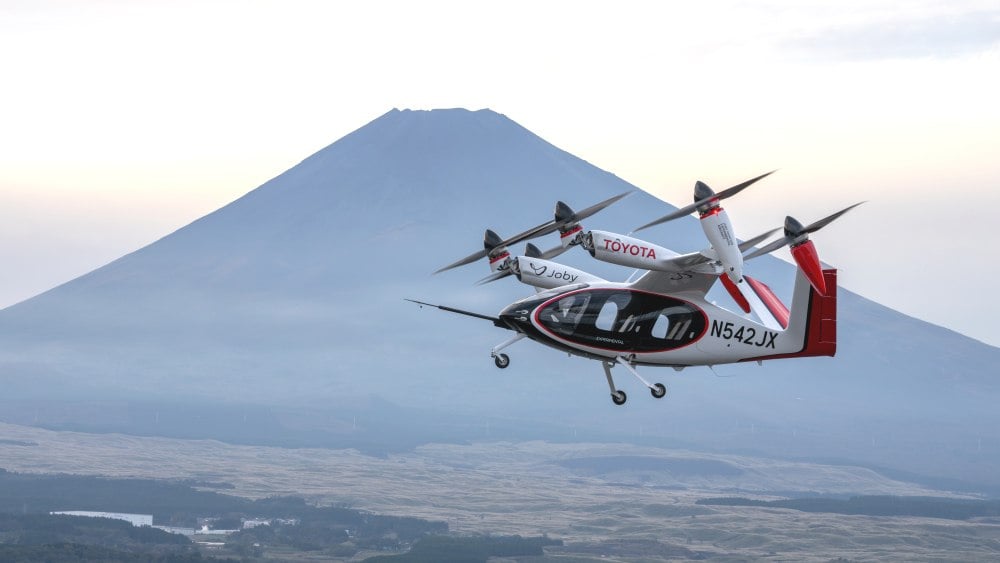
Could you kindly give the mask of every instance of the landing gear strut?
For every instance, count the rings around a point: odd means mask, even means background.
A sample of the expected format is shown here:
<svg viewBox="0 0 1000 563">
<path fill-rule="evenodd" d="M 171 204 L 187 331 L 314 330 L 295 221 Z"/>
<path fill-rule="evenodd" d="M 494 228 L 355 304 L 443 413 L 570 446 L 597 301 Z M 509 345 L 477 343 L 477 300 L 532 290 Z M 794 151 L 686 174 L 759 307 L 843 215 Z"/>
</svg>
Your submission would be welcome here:
<svg viewBox="0 0 1000 563">
<path fill-rule="evenodd" d="M 625 392 L 616 388 L 610 371 L 613 364 L 604 360 L 602 363 L 610 389 L 613 403 L 620 406 L 626 402 L 627 398 Z"/>
<path fill-rule="evenodd" d="M 623 405 L 627 398 L 625 392 L 616 388 L 610 370 L 616 363 L 621 365 L 649 389 L 653 397 L 659 399 L 664 397 L 667 393 L 667 389 L 665 385 L 661 383 L 650 383 L 640 376 L 627 358 L 621 356 L 615 357 L 615 363 L 608 361 L 601 362 L 610 388 L 613 403 L 617 405 Z"/>
<path fill-rule="evenodd" d="M 499 352 L 503 349 L 511 345 L 525 337 L 525 333 L 519 333 L 506 341 L 498 345 L 491 350 L 491 355 L 497 368 L 504 369 L 508 367 L 510 363 L 509 356 Z"/>
</svg>

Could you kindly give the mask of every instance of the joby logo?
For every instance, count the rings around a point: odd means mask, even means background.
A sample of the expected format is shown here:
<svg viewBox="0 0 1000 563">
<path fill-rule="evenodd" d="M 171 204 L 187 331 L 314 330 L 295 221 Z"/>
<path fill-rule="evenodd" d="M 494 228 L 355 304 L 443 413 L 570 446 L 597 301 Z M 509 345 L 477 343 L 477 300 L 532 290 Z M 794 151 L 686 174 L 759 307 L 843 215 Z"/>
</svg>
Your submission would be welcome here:
<svg viewBox="0 0 1000 563">
<path fill-rule="evenodd" d="M 547 265 L 542 265 L 538 268 L 534 263 L 528 262 L 535 276 L 540 278 L 543 277 L 552 278 L 565 281 L 572 284 L 579 276 L 578 274 L 574 274 L 567 270 L 565 271 L 553 271 L 545 275 L 548 270 Z"/>
</svg>

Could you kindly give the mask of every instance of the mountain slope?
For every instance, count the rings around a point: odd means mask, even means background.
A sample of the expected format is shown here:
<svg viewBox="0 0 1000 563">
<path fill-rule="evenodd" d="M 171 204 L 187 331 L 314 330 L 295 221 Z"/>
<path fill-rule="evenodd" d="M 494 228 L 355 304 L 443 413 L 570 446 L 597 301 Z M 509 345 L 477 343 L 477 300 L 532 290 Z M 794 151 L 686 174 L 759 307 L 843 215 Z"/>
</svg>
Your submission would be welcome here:
<svg viewBox="0 0 1000 563">
<path fill-rule="evenodd" d="M 1000 350 L 900 314 L 842 290 L 838 357 L 735 366 L 704 369 L 645 371 L 673 389 L 670 398 L 653 402 L 621 372 L 617 380 L 633 397 L 625 408 L 612 407 L 599 365 L 523 342 L 510 350 L 513 367 L 499 373 L 488 358 L 489 349 L 509 335 L 480 321 L 417 308 L 402 300 L 411 297 L 491 313 L 530 290 L 509 280 L 483 287 L 472 284 L 488 272 L 484 263 L 433 276 L 429 272 L 479 248 L 485 226 L 507 235 L 549 219 L 556 199 L 580 208 L 630 189 L 638 192 L 586 222 L 591 227 L 623 232 L 673 209 L 620 179 L 552 146 L 499 113 L 457 110 L 392 111 L 327 147 L 238 200 L 144 248 L 62 286 L 0 312 L 0 365 L 10 401 L 133 401 L 164 400 L 275 405 L 336 411 L 370 396 L 461 417 L 500 417 L 542 427 L 600 432 L 604 438 L 629 440 L 652 435 L 700 448 L 749 449 L 778 455 L 846 458 L 963 479 L 999 482 L 1000 418 L 993 407 L 1000 395 L 995 376 Z M 651 229 L 648 238 L 681 252 L 706 246 L 694 218 Z M 750 272 L 787 295 L 793 268 L 767 256 L 749 263 Z M 564 261 L 612 279 L 625 279 L 629 271 L 593 261 L 576 249 Z M 556 244 L 552 236 L 538 245 Z"/>
</svg>

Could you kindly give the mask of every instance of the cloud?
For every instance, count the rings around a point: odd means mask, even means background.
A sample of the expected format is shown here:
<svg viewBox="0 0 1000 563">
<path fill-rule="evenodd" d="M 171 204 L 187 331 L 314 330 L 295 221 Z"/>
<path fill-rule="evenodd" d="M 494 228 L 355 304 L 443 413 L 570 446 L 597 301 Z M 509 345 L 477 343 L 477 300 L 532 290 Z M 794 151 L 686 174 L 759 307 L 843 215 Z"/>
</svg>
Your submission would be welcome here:
<svg viewBox="0 0 1000 563">
<path fill-rule="evenodd" d="M 940 58 L 953 58 L 989 50 L 1000 43 L 1000 10 L 991 10 L 949 15 L 927 16 L 910 19 L 897 19 L 844 25 L 823 30 L 809 36 L 802 36 L 785 42 L 782 47 L 801 55 L 836 61 L 865 61 L 895 59 Z"/>
</svg>

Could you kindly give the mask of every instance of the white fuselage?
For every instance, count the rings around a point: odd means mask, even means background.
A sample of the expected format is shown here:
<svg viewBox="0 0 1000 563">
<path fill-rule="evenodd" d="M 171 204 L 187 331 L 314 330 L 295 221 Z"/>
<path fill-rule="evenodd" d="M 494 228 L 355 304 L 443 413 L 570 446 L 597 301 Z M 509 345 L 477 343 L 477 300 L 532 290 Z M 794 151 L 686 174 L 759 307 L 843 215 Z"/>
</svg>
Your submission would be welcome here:
<svg viewBox="0 0 1000 563">
<path fill-rule="evenodd" d="M 501 312 L 500 319 L 512 328 L 543 344 L 578 355 L 598 359 L 626 358 L 633 364 L 680 366 L 723 364 L 797 352 L 802 348 L 805 317 L 794 319 L 787 329 L 776 330 L 745 316 L 710 303 L 698 291 L 667 294 L 635 289 L 632 284 L 605 282 L 565 286 L 517 301 Z"/>
</svg>

